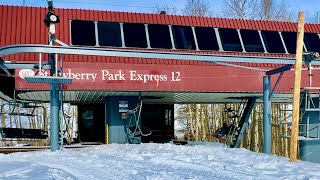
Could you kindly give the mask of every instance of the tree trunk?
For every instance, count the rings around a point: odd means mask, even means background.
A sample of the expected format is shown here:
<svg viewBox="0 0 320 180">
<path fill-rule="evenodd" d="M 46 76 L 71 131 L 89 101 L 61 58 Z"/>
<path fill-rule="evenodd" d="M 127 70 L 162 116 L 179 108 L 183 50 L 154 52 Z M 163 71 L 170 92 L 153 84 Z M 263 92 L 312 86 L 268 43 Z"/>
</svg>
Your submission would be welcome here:
<svg viewBox="0 0 320 180">
<path fill-rule="evenodd" d="M 259 114 L 258 125 L 258 141 L 259 145 L 258 143 L 259 152 L 263 152 L 263 120 L 262 116 L 263 112 L 262 110 L 262 106 L 263 105 L 259 104 L 258 109 Z"/>
<path fill-rule="evenodd" d="M 195 132 L 196 130 L 195 135 L 195 141 L 199 141 L 199 137 L 200 133 L 199 130 L 200 132 L 200 120 L 199 113 L 200 115 L 199 110 L 199 104 L 196 104 L 195 107 L 194 111 L 195 113 L 194 112 L 195 116 Z"/>
<path fill-rule="evenodd" d="M 188 139 L 192 141 L 195 140 L 194 137 L 195 131 L 194 133 L 193 123 L 192 110 L 191 106 L 193 105 L 187 105 L 188 110 L 189 114 L 188 112 L 189 117 L 188 120 L 189 129 L 190 131 L 188 132 L 189 136 Z"/>
<path fill-rule="evenodd" d="M 255 106 L 252 112 L 252 119 L 250 131 L 250 150 L 256 152 L 256 136 L 257 118 L 256 113 L 257 115 L 257 106 Z"/>
<path fill-rule="evenodd" d="M 5 113 L 4 104 L 5 103 L 4 100 L 0 99 L 1 114 L 1 127 L 6 127 L 6 117 L 4 113 Z M 6 146 L 6 141 L 4 140 L 2 140 L 2 146 Z"/>
</svg>

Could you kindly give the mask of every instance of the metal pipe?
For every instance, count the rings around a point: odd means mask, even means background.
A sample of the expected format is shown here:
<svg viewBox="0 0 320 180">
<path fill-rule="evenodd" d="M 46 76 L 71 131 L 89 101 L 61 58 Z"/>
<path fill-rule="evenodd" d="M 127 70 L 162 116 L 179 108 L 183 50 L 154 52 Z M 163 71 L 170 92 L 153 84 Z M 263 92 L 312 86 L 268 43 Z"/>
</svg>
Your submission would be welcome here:
<svg viewBox="0 0 320 180">
<path fill-rule="evenodd" d="M 55 77 L 59 76 L 58 75 L 58 54 L 55 54 Z"/>
<path fill-rule="evenodd" d="M 310 61 L 308 66 L 309 72 L 309 87 L 312 87 L 312 65 Z"/>
<path fill-rule="evenodd" d="M 263 152 L 266 154 L 272 154 L 272 136 L 271 117 L 271 110 L 270 91 L 270 76 L 264 76 L 263 79 L 263 131 L 264 135 Z"/>
<path fill-rule="evenodd" d="M 42 74 L 42 66 L 41 68 L 42 64 L 42 53 L 39 53 L 39 71 L 41 76 Z"/>
<path fill-rule="evenodd" d="M 52 152 L 59 150 L 59 99 L 58 84 L 54 83 L 51 83 L 50 86 L 50 148 Z"/>
</svg>

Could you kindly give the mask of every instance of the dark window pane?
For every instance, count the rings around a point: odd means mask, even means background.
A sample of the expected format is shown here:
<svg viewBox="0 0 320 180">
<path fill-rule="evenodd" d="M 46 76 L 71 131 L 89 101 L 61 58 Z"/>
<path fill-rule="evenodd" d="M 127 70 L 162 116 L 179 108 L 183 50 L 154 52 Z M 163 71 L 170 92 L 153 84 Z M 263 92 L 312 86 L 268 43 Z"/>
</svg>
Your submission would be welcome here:
<svg viewBox="0 0 320 180">
<path fill-rule="evenodd" d="M 213 28 L 201 27 L 195 27 L 195 31 L 199 48 L 201 50 L 219 50 L 219 46 L 218 45 L 216 36 L 215 32 Z"/>
<path fill-rule="evenodd" d="M 220 36 L 223 48 L 226 51 L 243 51 L 241 45 L 237 30 L 236 29 L 232 29 L 220 28 L 218 29 Z"/>
<path fill-rule="evenodd" d="M 191 49 L 195 50 L 195 44 L 193 35 L 191 27 L 183 26 L 172 26 L 173 38 L 174 38 L 175 46 L 178 49 Z"/>
<path fill-rule="evenodd" d="M 264 52 L 264 48 L 263 48 L 261 40 L 259 34 L 257 30 L 247 30 L 241 29 L 240 31 L 241 35 L 244 45 L 245 50 L 248 52 Z"/>
<path fill-rule="evenodd" d="M 267 52 L 272 53 L 285 53 L 285 50 L 282 43 L 279 33 L 276 31 L 261 31 L 262 35 L 267 51 Z"/>
<path fill-rule="evenodd" d="M 171 49 L 172 47 L 171 40 L 170 36 L 169 27 L 168 25 L 163 25 L 149 24 L 148 27 L 149 36 L 150 42 L 150 46 L 153 48 L 160 48 Z"/>
<path fill-rule="evenodd" d="M 136 47 L 147 48 L 147 42 L 146 37 L 145 28 L 144 24 L 130 23 L 124 23 L 123 26 L 124 35 L 125 45 L 128 47 Z"/>
<path fill-rule="evenodd" d="M 296 48 L 297 34 L 296 32 L 282 32 L 282 36 L 284 40 L 288 53 L 293 54 L 297 53 L 296 52 Z"/>
<path fill-rule="evenodd" d="M 109 22 L 98 22 L 98 31 L 99 45 L 102 46 L 113 46 L 120 47 L 122 46 L 121 37 L 120 25 L 119 23 Z"/>
<path fill-rule="evenodd" d="M 93 21 L 74 20 L 72 20 L 71 23 L 71 35 L 72 45 L 77 45 L 94 46 L 96 45 L 95 34 L 95 26 Z"/>
<path fill-rule="evenodd" d="M 304 36 L 305 39 L 304 40 L 307 50 L 307 51 L 316 52 L 320 52 L 320 39 L 318 35 L 319 34 L 311 33 L 305 33 Z"/>
</svg>

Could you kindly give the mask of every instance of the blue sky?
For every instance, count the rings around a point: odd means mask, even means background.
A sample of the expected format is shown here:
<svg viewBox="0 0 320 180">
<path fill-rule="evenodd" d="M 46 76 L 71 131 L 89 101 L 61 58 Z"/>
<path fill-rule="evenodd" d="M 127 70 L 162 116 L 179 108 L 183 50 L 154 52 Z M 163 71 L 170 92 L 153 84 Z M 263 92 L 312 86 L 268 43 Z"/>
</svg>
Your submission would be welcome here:
<svg viewBox="0 0 320 180">
<path fill-rule="evenodd" d="M 167 5 L 179 9 L 183 9 L 186 0 L 53 0 L 55 7 L 74 8 L 90 9 L 107 10 L 121 11 L 138 12 L 152 12 L 155 10 L 155 6 Z M 314 14 L 320 10 L 320 0 L 287 0 L 290 8 L 293 12 L 304 11 L 308 11 L 308 14 Z M 27 6 L 46 6 L 47 1 L 45 0 L 0 0 L 0 4 L 13 5 L 22 5 L 24 1 Z M 224 0 L 207 0 L 211 3 L 211 8 L 210 8 L 214 15 L 219 16 L 223 16 L 222 10 L 223 8 Z M 277 0 L 275 1 L 281 1 Z"/>
</svg>

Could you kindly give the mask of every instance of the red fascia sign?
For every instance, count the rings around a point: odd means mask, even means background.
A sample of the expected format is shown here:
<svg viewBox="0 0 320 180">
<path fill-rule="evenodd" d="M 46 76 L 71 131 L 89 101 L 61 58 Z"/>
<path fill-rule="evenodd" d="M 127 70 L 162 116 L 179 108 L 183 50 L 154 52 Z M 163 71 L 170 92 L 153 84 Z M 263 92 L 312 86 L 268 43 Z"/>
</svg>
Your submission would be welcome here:
<svg viewBox="0 0 320 180">
<path fill-rule="evenodd" d="M 152 90 L 156 89 L 160 90 L 163 88 L 170 90 L 170 89 L 174 90 L 181 89 L 183 84 L 183 68 L 169 68 L 166 66 L 159 65 L 148 68 L 148 65 L 138 65 L 132 64 L 120 67 L 120 64 L 116 64 L 96 63 L 93 65 L 89 63 L 81 63 L 81 67 L 68 62 L 68 67 L 63 68 L 63 72 L 59 74 L 59 76 L 68 77 L 73 79 L 72 84 L 68 85 L 66 89 L 71 90 L 89 90 L 93 89 L 108 90 Z M 39 71 L 34 69 L 16 69 L 16 89 L 47 89 L 48 85 L 39 84 L 35 85 L 26 82 L 24 77 L 29 76 L 45 76 L 49 78 L 50 74 L 49 70 L 43 70 Z M 165 87 L 160 87 L 165 84 Z M 107 68 L 101 68 L 103 67 L 109 67 Z M 69 67 L 74 66 L 76 67 Z"/>
<path fill-rule="evenodd" d="M 263 86 L 263 78 L 265 72 L 224 66 L 192 65 L 149 64 L 101 63 L 79 62 L 65 62 L 63 68 L 63 72 L 60 76 L 68 77 L 73 79 L 72 84 L 64 85 L 63 88 L 67 90 L 94 90 L 117 91 L 144 91 L 197 92 L 262 92 Z M 39 74 L 38 70 L 25 69 L 17 69 L 15 73 L 16 77 L 15 85 L 17 90 L 49 90 L 49 84 L 40 84 L 28 83 L 23 77 L 28 76 L 38 75 L 45 76 L 49 76 L 49 71 L 43 71 Z M 278 92 L 291 92 L 293 77 L 293 72 L 286 72 L 277 88 Z M 277 76 L 272 76 L 272 87 L 276 81 Z M 320 85 L 317 80 L 320 78 L 315 77 L 314 85 Z M 302 77 L 307 77 L 306 70 Z"/>
</svg>

